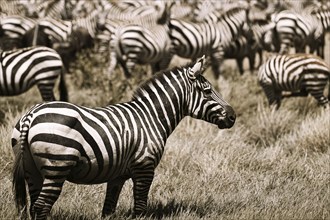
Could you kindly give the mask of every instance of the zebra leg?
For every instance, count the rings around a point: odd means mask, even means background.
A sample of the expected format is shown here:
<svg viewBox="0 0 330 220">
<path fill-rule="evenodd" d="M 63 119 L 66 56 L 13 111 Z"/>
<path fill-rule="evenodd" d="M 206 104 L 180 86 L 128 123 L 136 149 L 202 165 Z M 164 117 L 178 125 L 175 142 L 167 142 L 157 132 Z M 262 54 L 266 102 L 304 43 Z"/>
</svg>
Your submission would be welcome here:
<svg viewBox="0 0 330 220">
<path fill-rule="evenodd" d="M 45 178 L 43 182 L 43 185 L 40 193 L 37 199 L 32 208 L 32 212 L 33 211 L 35 215 L 35 219 L 39 220 L 44 219 L 46 219 L 48 214 L 49 214 L 53 205 L 56 201 L 58 198 L 60 194 L 65 180 L 63 179 L 49 179 Z"/>
<path fill-rule="evenodd" d="M 107 184 L 106 196 L 102 212 L 102 217 L 104 217 L 108 215 L 113 214 L 115 211 L 120 193 L 124 184 L 126 180 L 126 177 L 125 179 L 121 179 L 109 182 Z"/>
<path fill-rule="evenodd" d="M 268 100 L 270 106 L 275 106 L 276 110 L 277 109 L 280 107 L 281 103 L 281 97 L 282 99 L 281 91 L 275 89 L 272 84 L 261 84 L 264 91 Z"/>
<path fill-rule="evenodd" d="M 251 51 L 248 56 L 250 71 L 251 75 L 253 73 L 255 65 L 255 61 L 256 53 L 255 51 Z"/>
<path fill-rule="evenodd" d="M 216 79 L 219 79 L 221 71 L 220 70 L 221 61 L 213 57 L 211 57 L 211 62 L 212 70 Z"/>
<path fill-rule="evenodd" d="M 240 75 L 243 75 L 244 74 L 243 65 L 243 58 L 242 57 L 238 57 L 237 56 L 236 61 L 239 71 Z"/>
<path fill-rule="evenodd" d="M 145 213 L 146 212 L 148 196 L 149 190 L 154 177 L 154 167 L 151 163 L 149 167 L 144 166 L 134 172 L 135 174 L 132 179 L 133 179 L 133 183 L 134 205 L 134 212 L 133 217 L 139 216 Z"/>
<path fill-rule="evenodd" d="M 53 89 L 55 85 L 54 83 L 48 83 L 50 84 L 44 83 L 39 82 L 38 84 L 38 88 L 44 102 L 45 101 L 54 101 L 55 99 L 55 98 L 54 94 Z"/>
<path fill-rule="evenodd" d="M 328 98 L 324 96 L 323 91 L 323 89 L 325 86 L 326 85 L 318 87 L 314 88 L 313 88 L 312 84 L 311 86 L 307 86 L 306 88 L 307 92 L 313 96 L 318 102 L 319 105 L 326 106 L 328 103 Z"/>
</svg>

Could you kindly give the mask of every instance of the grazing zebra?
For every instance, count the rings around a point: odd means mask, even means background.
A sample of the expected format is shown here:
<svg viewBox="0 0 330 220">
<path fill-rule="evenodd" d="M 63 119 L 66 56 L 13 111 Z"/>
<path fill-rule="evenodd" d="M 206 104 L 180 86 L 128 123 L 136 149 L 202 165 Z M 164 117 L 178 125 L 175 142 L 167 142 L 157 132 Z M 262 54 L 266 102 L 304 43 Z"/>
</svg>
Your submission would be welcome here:
<svg viewBox="0 0 330 220">
<path fill-rule="evenodd" d="M 45 47 L 31 47 L 27 48 L 19 49 L 8 51 L 0 51 L 0 96 L 12 96 L 21 94 L 25 92 L 33 86 L 37 85 L 42 97 L 43 101 L 51 101 L 55 100 L 53 91 L 57 78 L 60 77 L 59 87 L 60 95 L 60 100 L 67 101 L 67 91 L 64 79 L 64 74 L 62 61 L 58 53 L 52 49 Z"/>
<path fill-rule="evenodd" d="M 282 11 L 276 15 L 273 19 L 275 23 L 275 32 L 276 50 L 281 54 L 285 54 L 289 52 L 289 48 L 293 45 L 296 49 L 296 52 L 303 52 L 308 42 L 318 38 L 322 35 L 323 30 L 322 25 L 315 17 L 307 13 L 299 13 L 292 11 L 285 10 L 287 11 Z"/>
<path fill-rule="evenodd" d="M 330 69 L 324 60 L 312 54 L 294 54 L 290 55 L 276 55 L 267 60 L 259 69 L 258 75 L 258 79 L 268 99 L 270 105 L 275 104 L 279 108 L 281 103 L 282 91 L 288 91 L 292 93 L 289 96 L 306 96 L 310 94 L 322 105 L 326 105 L 329 98 L 326 98 L 323 93 L 326 85 L 328 83 L 330 75 Z"/>
<path fill-rule="evenodd" d="M 111 74 L 115 68 L 118 60 L 124 70 L 125 75 L 128 79 L 131 75 L 132 70 L 135 64 L 150 64 L 152 68 L 153 73 L 167 68 L 172 58 L 171 42 L 168 25 L 170 17 L 169 12 L 171 6 L 165 8 L 163 12 L 157 21 L 150 21 L 146 23 L 141 20 L 139 22 L 145 25 L 132 24 L 121 27 L 112 37 L 110 43 L 110 55 L 109 74 Z"/>
<path fill-rule="evenodd" d="M 120 192 L 126 180 L 132 178 L 134 184 L 133 188 L 134 202 L 134 215 L 141 215 L 146 209 L 149 189 L 153 180 L 155 169 L 161 159 L 167 139 L 181 120 L 187 115 L 217 125 L 219 129 L 230 128 L 235 124 L 235 113 L 233 109 L 218 93 L 202 75 L 204 56 L 195 63 L 157 74 L 138 88 L 135 92 L 131 101 L 100 108 L 88 108 L 64 102 L 51 102 L 38 105 L 33 108 L 20 119 L 13 131 L 12 142 L 15 151 L 20 146 L 16 156 L 13 184 L 17 207 L 20 209 L 26 206 L 25 178 L 28 184 L 31 201 L 30 212 L 33 218 L 40 219 L 45 219 L 60 194 L 65 181 L 81 184 L 94 184 L 107 183 L 106 196 L 103 209 L 102 216 L 114 213 Z"/>
<path fill-rule="evenodd" d="M 204 54 L 211 57 L 212 69 L 214 74 L 217 79 L 220 75 L 220 65 L 223 59 L 224 53 L 224 48 L 229 46 L 231 42 L 237 39 L 237 38 L 243 30 L 246 23 L 246 12 L 244 8 L 234 8 L 225 14 L 224 14 L 219 21 L 215 23 L 207 22 L 202 22 L 198 23 L 175 19 L 170 19 L 170 35 L 172 42 L 174 53 L 179 56 L 185 58 L 195 59 Z"/>
</svg>

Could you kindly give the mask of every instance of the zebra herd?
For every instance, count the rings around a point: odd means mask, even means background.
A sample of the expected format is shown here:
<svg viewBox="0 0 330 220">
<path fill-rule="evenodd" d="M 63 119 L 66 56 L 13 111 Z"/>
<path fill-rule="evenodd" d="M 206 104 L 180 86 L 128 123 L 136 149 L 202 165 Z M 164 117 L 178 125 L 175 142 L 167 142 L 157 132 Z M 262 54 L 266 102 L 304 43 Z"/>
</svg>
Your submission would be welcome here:
<svg viewBox="0 0 330 220">
<path fill-rule="evenodd" d="M 119 1 L 97 0 L 93 1 L 73 0 L 14 0 L 1 2 L 0 19 L 0 96 L 11 96 L 20 94 L 37 84 L 44 102 L 36 105 L 21 117 L 13 130 L 12 143 L 16 159 L 13 175 L 13 185 L 16 203 L 19 210 L 25 210 L 27 202 L 26 181 L 30 197 L 30 213 L 33 218 L 45 219 L 61 192 L 63 184 L 66 180 L 74 183 L 87 184 L 107 183 L 107 190 L 102 215 L 106 216 L 114 212 L 122 186 L 128 178 L 133 178 L 134 215 L 145 213 L 149 189 L 154 176 L 154 171 L 162 156 L 166 140 L 183 118 L 189 116 L 217 125 L 219 129 L 232 128 L 236 119 L 235 111 L 202 75 L 209 63 L 215 78 L 220 80 L 222 63 L 227 57 L 236 59 L 239 72 L 244 74 L 243 59 L 247 56 L 252 73 L 255 66 L 255 56 L 259 55 L 258 80 L 268 99 L 270 105 L 280 106 L 282 97 L 312 95 L 320 105 L 328 105 L 329 96 L 324 96 L 324 90 L 330 79 L 330 67 L 324 60 L 325 35 L 330 29 L 330 5 L 321 1 L 289 1 L 237 0 L 222 2 L 184 0 L 180 1 Z M 90 108 L 70 103 L 65 82 L 65 73 L 69 71 L 71 60 L 79 50 L 91 47 L 108 57 L 108 74 L 112 74 L 119 63 L 127 78 L 133 76 L 135 65 L 150 65 L 154 75 L 137 89 L 131 101 L 99 108 Z M 168 68 L 174 56 L 191 59 L 191 63 L 181 67 Z M 56 101 L 52 90 L 59 78 L 60 101 Z M 275 54 L 263 61 L 265 50 Z M 305 52 L 307 45 L 310 53 Z"/>
</svg>

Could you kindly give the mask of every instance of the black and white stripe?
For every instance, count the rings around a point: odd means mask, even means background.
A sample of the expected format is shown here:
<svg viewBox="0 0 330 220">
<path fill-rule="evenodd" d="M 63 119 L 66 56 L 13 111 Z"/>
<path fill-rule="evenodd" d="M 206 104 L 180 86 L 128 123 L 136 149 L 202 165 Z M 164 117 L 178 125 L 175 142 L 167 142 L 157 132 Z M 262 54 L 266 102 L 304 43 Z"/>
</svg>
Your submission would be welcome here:
<svg viewBox="0 0 330 220">
<path fill-rule="evenodd" d="M 322 24 L 323 30 L 322 34 L 317 38 L 309 42 L 310 51 L 312 54 L 315 50 L 317 54 L 317 55 L 323 58 L 324 58 L 325 41 L 325 37 L 326 33 L 330 31 L 330 8 L 328 7 L 314 7 L 312 8 L 314 9 L 310 10 L 312 15 L 316 17 L 320 22 Z"/>
<path fill-rule="evenodd" d="M 45 47 L 29 47 L 31 48 L 26 48 L 0 52 L 0 96 L 13 96 L 21 94 L 25 92 L 35 85 L 37 85 L 42 97 L 43 101 L 51 101 L 55 100 L 53 89 L 58 78 L 60 78 L 59 88 L 60 92 L 60 100 L 67 101 L 67 90 L 65 85 L 63 67 L 62 61 L 58 53 L 52 49 Z"/>
<path fill-rule="evenodd" d="M 23 47 L 22 42 L 22 40 L 25 34 L 32 29 L 33 29 L 37 22 L 33 19 L 23 16 L 15 15 L 11 15 L 0 19 L 0 24 L 2 31 L 1 35 L 0 36 L 0 46 L 2 50 L 9 50 Z"/>
<path fill-rule="evenodd" d="M 221 129 L 233 127 L 235 120 L 235 114 L 233 108 L 225 101 L 221 97 L 212 86 L 201 74 L 205 58 L 201 58 L 196 63 L 157 74 L 147 81 L 135 92 L 131 101 L 102 108 L 88 108 L 64 102 L 51 102 L 36 106 L 23 116 L 14 129 L 12 143 L 21 149 L 16 156 L 16 165 L 13 181 L 18 209 L 26 206 L 26 196 L 24 176 L 28 184 L 31 201 L 30 211 L 34 219 L 45 219 L 60 194 L 65 181 L 81 184 L 93 184 L 108 183 L 105 202 L 102 212 L 103 216 L 115 212 L 118 199 L 122 187 L 126 180 L 132 178 L 134 184 L 133 188 L 134 200 L 134 214 L 139 215 L 146 210 L 148 194 L 154 175 L 154 171 L 162 156 L 167 139 L 184 116 L 188 116 L 203 120 L 216 125 Z"/>
<path fill-rule="evenodd" d="M 172 58 L 171 41 L 169 34 L 169 29 L 168 25 L 170 17 L 169 12 L 171 6 L 165 8 L 158 20 L 147 20 L 141 19 L 135 23 L 140 23 L 140 25 L 136 24 L 125 25 L 125 26 L 118 28 L 117 32 L 112 35 L 110 46 L 110 58 L 109 73 L 111 74 L 116 66 L 117 62 L 119 62 L 123 68 L 126 77 L 130 77 L 134 66 L 137 64 L 150 64 L 152 68 L 153 73 L 167 68 Z"/>
<path fill-rule="evenodd" d="M 325 61 L 315 55 L 307 54 L 291 54 L 289 55 L 276 55 L 267 60 L 259 69 L 258 77 L 260 85 L 261 85 L 267 97 L 270 105 L 274 104 L 278 107 L 280 106 L 283 91 L 291 92 L 290 96 L 306 96 L 309 94 L 313 96 L 317 100 L 319 104 L 324 105 L 328 104 L 328 99 L 324 95 L 324 89 L 329 80 L 330 74 L 330 70 Z"/>
<path fill-rule="evenodd" d="M 211 58 L 212 69 L 216 78 L 220 77 L 220 65 L 223 59 L 224 53 L 224 47 L 228 47 L 232 41 L 235 41 L 241 33 L 246 22 L 246 12 L 244 8 L 235 8 L 223 15 L 221 20 L 215 23 L 205 22 L 196 23 L 177 19 L 170 19 L 170 32 L 174 53 L 179 56 L 185 58 L 195 59 L 205 54 Z"/>
<path fill-rule="evenodd" d="M 289 52 L 290 47 L 295 47 L 296 52 L 304 52 L 306 46 L 308 42 L 313 41 L 321 36 L 323 32 L 322 24 L 320 22 L 317 18 L 308 13 L 300 13 L 293 11 L 286 10 L 278 13 L 273 19 L 275 23 L 275 34 L 274 38 L 276 47 L 275 46 L 276 50 L 281 54 L 285 54 Z"/>
</svg>

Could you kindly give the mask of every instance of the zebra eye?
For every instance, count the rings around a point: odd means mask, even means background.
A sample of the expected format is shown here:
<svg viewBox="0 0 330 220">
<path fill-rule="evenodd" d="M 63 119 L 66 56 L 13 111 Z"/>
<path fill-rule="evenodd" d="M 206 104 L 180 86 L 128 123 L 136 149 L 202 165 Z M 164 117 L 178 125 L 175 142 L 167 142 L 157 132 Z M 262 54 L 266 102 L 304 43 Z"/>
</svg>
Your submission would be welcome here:
<svg viewBox="0 0 330 220">
<path fill-rule="evenodd" d="M 206 95 L 208 95 L 212 94 L 212 90 L 211 85 L 205 82 L 206 83 L 202 83 L 202 89 Z"/>
</svg>

